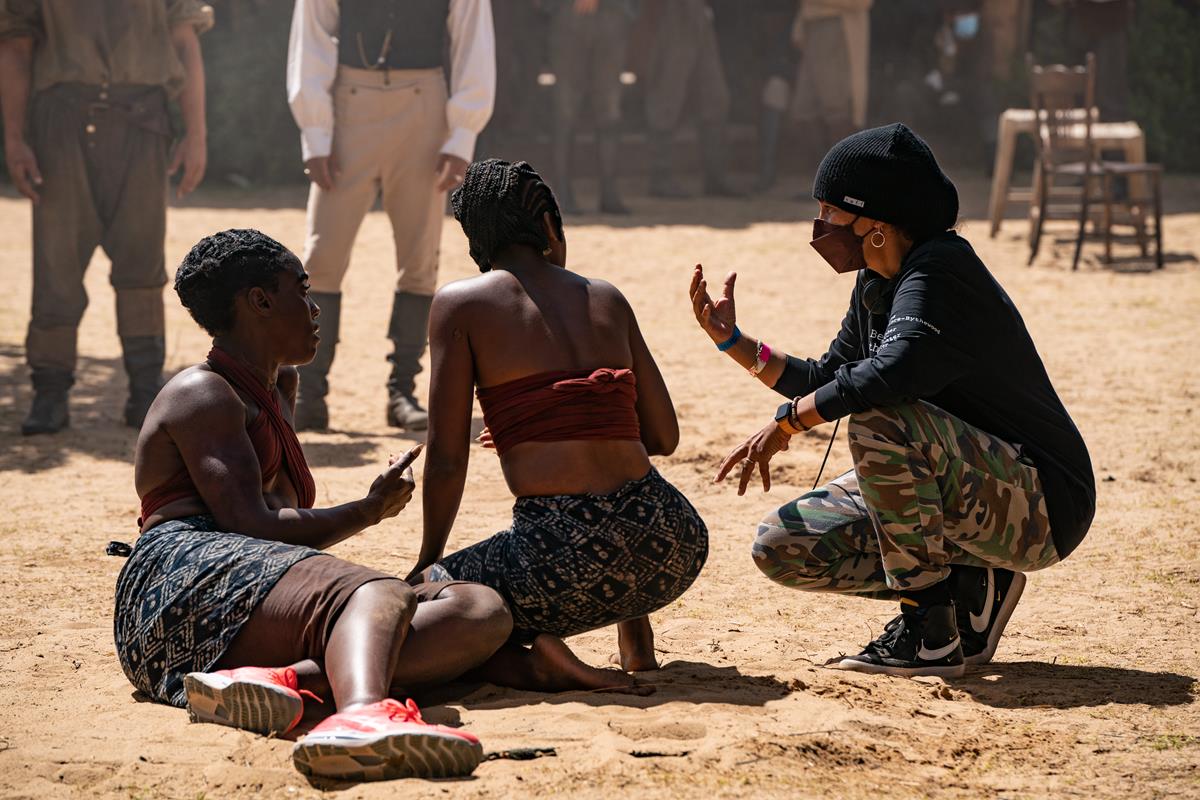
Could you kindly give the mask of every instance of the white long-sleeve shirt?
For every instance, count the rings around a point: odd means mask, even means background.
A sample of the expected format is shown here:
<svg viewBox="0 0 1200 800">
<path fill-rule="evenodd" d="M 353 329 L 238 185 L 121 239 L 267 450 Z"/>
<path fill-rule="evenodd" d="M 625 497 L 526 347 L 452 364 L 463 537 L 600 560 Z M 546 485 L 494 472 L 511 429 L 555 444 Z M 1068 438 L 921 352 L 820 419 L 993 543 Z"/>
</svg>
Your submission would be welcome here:
<svg viewBox="0 0 1200 800">
<path fill-rule="evenodd" d="M 286 80 L 289 106 L 300 130 L 303 160 L 331 154 L 335 124 L 332 91 L 338 65 L 339 0 L 296 0 L 290 35 Z M 489 121 L 494 105 L 496 79 L 495 44 L 491 0 L 450 0 L 447 25 L 450 39 L 450 92 L 446 112 L 449 135 L 441 151 L 471 162 L 478 135 Z"/>
</svg>

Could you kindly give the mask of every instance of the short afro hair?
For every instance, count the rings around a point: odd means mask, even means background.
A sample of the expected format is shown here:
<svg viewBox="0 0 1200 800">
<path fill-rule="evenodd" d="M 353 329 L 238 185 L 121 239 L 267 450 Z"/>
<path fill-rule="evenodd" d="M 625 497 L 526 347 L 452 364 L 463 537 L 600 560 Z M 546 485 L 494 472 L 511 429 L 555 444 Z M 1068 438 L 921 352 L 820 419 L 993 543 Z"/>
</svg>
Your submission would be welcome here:
<svg viewBox="0 0 1200 800">
<path fill-rule="evenodd" d="M 543 252 L 549 245 L 542 223 L 543 214 L 550 213 L 558 235 L 562 237 L 563 225 L 559 207 L 551 189 L 527 162 L 509 163 L 498 158 L 471 163 L 466 172 L 464 182 L 453 193 L 451 199 L 452 210 L 468 238 L 470 255 L 484 273 L 492 268 L 494 258 L 508 246 L 525 244 Z"/>
<path fill-rule="evenodd" d="M 300 263 L 295 255 L 277 241 L 254 229 L 230 229 L 205 237 L 190 250 L 176 272 L 174 287 L 182 303 L 199 325 L 213 336 L 228 332 L 234 324 L 234 297 L 243 290 L 256 287 L 273 290 L 278 289 L 278 273 Z"/>
</svg>

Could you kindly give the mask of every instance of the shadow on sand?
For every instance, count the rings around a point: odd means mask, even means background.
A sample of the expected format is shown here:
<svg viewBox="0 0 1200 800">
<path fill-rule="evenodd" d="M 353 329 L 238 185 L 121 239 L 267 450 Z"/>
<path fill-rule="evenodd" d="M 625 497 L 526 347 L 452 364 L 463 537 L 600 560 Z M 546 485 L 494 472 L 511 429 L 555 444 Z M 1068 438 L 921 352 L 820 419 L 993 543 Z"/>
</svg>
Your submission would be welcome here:
<svg viewBox="0 0 1200 800">
<path fill-rule="evenodd" d="M 71 391 L 71 427 L 56 434 L 26 437 L 21 435 L 20 426 L 33 397 L 22 347 L 4 344 L 0 349 L 0 392 L 5 400 L 0 405 L 0 472 L 15 471 L 34 473 L 60 467 L 75 453 L 108 460 L 132 462 L 137 432 L 123 423 L 123 408 L 127 393 L 127 379 L 120 358 L 102 359 L 80 355 L 77 363 L 76 382 Z"/>
<path fill-rule="evenodd" d="M 1195 677 L 1169 672 L 1154 672 L 1112 667 L 1057 664 L 1042 662 L 1015 662 L 988 665 L 952 683 L 953 687 L 968 693 L 978 702 L 998 708 L 1048 708 L 1065 709 L 1116 704 L 1163 706 L 1186 705 L 1196 701 L 1197 681 Z"/>
<path fill-rule="evenodd" d="M 745 675 L 735 666 L 718 666 L 702 662 L 677 660 L 668 663 L 656 672 L 639 674 L 639 682 L 654 688 L 654 693 L 646 695 L 616 691 L 581 691 L 554 693 L 524 692 L 487 685 L 480 687 L 458 701 L 467 710 L 507 709 L 536 704 L 581 703 L 592 706 L 619 706 L 644 709 L 675 702 L 728 704 L 750 706 L 760 706 L 788 695 L 793 691 L 787 683 L 774 677 Z M 423 700 L 447 702 L 447 697 L 438 692 L 428 694 Z"/>
</svg>

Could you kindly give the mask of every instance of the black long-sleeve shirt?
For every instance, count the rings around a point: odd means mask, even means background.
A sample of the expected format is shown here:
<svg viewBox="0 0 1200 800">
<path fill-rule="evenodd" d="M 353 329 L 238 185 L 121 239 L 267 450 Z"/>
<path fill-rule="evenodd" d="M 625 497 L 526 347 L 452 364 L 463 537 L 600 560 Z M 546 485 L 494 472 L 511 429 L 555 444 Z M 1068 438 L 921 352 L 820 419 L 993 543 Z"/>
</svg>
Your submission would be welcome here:
<svg viewBox="0 0 1200 800">
<path fill-rule="evenodd" d="M 789 398 L 815 393 L 816 410 L 827 421 L 874 408 L 924 400 L 978 428 L 1024 449 L 1033 459 L 1041 477 L 1053 539 L 1060 557 L 1064 558 L 1084 539 L 1095 510 L 1095 483 L 1087 447 L 1055 391 L 1018 310 L 966 240 L 949 231 L 911 249 L 894 280 L 887 281 L 865 269 L 859 273 L 848 310 L 836 339 L 819 360 L 789 357 L 787 367 L 773 388 Z"/>
</svg>

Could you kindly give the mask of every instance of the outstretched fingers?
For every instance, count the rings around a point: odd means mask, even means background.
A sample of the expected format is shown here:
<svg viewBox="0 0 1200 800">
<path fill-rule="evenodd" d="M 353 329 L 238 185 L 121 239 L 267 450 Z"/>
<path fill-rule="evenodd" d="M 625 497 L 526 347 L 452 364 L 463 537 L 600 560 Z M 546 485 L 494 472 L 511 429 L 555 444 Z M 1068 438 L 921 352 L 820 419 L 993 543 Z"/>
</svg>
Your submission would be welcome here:
<svg viewBox="0 0 1200 800">
<path fill-rule="evenodd" d="M 703 270 L 702 265 L 698 264 L 694 268 L 689 291 L 689 297 L 694 297 L 700 283 L 703 279 Z"/>
<path fill-rule="evenodd" d="M 731 304 L 734 300 L 734 291 L 737 275 L 735 271 L 729 273 L 725 279 L 723 289 L 723 299 L 728 300 Z"/>
<path fill-rule="evenodd" d="M 744 496 L 754 472 L 755 462 L 748 460 L 742 461 L 742 467 L 739 481 L 738 496 Z"/>
<path fill-rule="evenodd" d="M 735 465 L 744 460 L 748 454 L 749 450 L 749 444 L 745 443 L 734 450 L 723 460 L 719 466 L 717 474 L 714 478 L 714 483 L 718 483 L 722 482 Z"/>
</svg>

